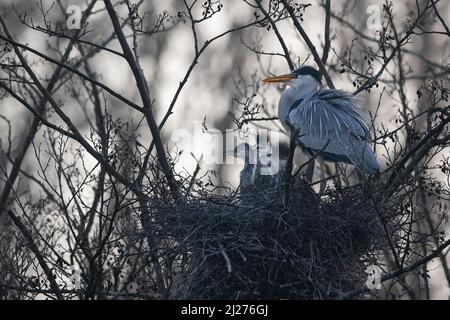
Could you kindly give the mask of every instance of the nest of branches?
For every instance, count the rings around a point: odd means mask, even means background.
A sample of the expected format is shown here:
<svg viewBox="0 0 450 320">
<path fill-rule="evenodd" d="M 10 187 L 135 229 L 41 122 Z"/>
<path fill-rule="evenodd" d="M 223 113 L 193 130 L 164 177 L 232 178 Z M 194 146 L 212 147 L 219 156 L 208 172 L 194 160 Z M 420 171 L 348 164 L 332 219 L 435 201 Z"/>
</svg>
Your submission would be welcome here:
<svg viewBox="0 0 450 320">
<path fill-rule="evenodd" d="M 171 256 L 174 261 L 174 277 L 180 279 L 178 289 L 173 291 L 176 298 L 215 299 L 311 299 L 332 298 L 363 284 L 367 276 L 365 269 L 371 258 L 368 253 L 377 251 L 383 243 L 377 218 L 364 190 L 356 187 L 331 191 L 329 195 L 320 198 L 304 181 L 299 179 L 290 187 L 288 201 L 284 197 L 286 190 L 284 186 L 252 192 L 251 196 L 222 196 L 208 194 L 175 206 L 167 203 L 152 204 L 154 216 L 151 224 L 158 228 L 151 230 L 160 243 L 171 242 Z"/>
</svg>

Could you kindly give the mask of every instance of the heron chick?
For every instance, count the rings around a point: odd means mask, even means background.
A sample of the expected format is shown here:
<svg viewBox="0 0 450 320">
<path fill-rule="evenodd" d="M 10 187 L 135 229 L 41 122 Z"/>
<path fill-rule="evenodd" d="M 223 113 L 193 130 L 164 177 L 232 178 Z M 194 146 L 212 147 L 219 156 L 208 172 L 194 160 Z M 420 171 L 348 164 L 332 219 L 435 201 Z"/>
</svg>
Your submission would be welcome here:
<svg viewBox="0 0 450 320">
<path fill-rule="evenodd" d="M 278 107 L 278 117 L 282 124 L 290 130 L 295 130 L 297 144 L 313 157 L 318 153 L 324 160 L 334 162 L 342 162 L 355 165 L 361 172 L 370 174 L 379 172 L 379 166 L 374 153 L 369 144 L 369 127 L 366 119 L 361 109 L 361 103 L 353 94 L 340 90 L 322 88 L 320 72 L 311 66 L 302 66 L 289 74 L 263 79 L 264 83 L 278 83 L 282 82 L 288 84 L 281 96 Z"/>
<path fill-rule="evenodd" d="M 240 179 L 239 184 L 241 196 L 245 197 L 250 196 L 254 197 L 257 194 L 272 189 L 281 185 L 289 152 L 289 148 L 285 145 L 279 144 L 277 149 L 273 150 L 267 146 L 259 145 L 255 147 L 251 146 L 247 143 L 242 143 L 235 147 L 233 151 L 227 153 L 244 161 L 244 166 L 240 173 Z"/>
</svg>

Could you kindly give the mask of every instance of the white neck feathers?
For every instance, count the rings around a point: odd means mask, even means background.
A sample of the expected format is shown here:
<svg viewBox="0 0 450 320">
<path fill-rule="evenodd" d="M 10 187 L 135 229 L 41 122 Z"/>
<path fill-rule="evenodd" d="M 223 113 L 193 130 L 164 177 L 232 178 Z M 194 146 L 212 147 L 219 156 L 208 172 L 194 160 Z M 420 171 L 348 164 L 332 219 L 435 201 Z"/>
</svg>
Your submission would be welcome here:
<svg viewBox="0 0 450 320">
<path fill-rule="evenodd" d="M 305 99 L 311 97 L 321 89 L 321 84 L 313 78 L 309 76 L 304 76 L 297 79 L 291 80 L 288 84 L 281 97 L 279 102 L 278 111 L 278 116 L 280 121 L 284 124 L 287 117 L 290 109 L 294 102 L 300 99 Z"/>
</svg>

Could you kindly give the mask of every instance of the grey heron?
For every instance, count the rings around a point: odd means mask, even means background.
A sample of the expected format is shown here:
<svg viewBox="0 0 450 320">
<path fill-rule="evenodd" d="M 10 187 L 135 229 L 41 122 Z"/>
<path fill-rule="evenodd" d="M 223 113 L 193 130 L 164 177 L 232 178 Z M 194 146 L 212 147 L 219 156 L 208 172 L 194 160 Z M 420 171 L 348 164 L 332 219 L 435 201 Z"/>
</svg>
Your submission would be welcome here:
<svg viewBox="0 0 450 320">
<path fill-rule="evenodd" d="M 240 144 L 234 148 L 232 152 L 226 152 L 231 155 L 244 161 L 244 166 L 240 173 L 240 177 L 239 186 L 242 199 L 250 198 L 244 202 L 255 201 L 254 197 L 259 194 L 263 193 L 268 190 L 278 187 L 282 184 L 288 155 L 289 155 L 289 147 L 284 144 L 279 144 L 277 152 L 272 152 L 267 145 L 250 146 L 247 142 Z"/>
<path fill-rule="evenodd" d="M 290 130 L 295 130 L 297 144 L 304 150 L 312 156 L 318 154 L 326 161 L 349 163 L 355 165 L 361 172 L 370 174 L 379 172 L 379 166 L 375 156 L 368 142 L 369 132 L 367 121 L 360 107 L 360 101 L 351 93 L 340 90 L 322 88 L 320 72 L 311 66 L 302 66 L 289 74 L 263 79 L 264 83 L 278 83 L 282 82 L 288 84 L 281 96 L 278 107 L 278 117 L 282 124 Z"/>
<path fill-rule="evenodd" d="M 257 174 L 257 163 L 258 165 L 256 150 L 247 143 L 242 143 L 234 148 L 233 152 L 233 156 L 240 159 L 244 161 L 244 166 L 240 173 L 240 178 L 239 183 L 240 191 L 241 195 L 249 195 L 253 191 L 255 184 L 255 178 Z"/>
</svg>

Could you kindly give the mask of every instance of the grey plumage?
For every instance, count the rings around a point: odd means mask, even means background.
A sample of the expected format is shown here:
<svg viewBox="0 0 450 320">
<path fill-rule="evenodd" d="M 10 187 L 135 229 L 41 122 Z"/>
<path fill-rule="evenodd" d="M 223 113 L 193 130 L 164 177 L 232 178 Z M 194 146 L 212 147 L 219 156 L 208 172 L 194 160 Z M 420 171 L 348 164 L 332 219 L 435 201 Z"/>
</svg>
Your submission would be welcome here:
<svg viewBox="0 0 450 320">
<path fill-rule="evenodd" d="M 244 164 L 244 168 L 240 171 L 240 183 L 239 183 L 241 195 L 250 195 L 253 190 L 255 182 L 255 179 L 257 171 L 258 163 L 254 161 L 255 155 L 256 155 L 256 151 L 246 143 L 243 146 L 245 150 Z"/>
<path fill-rule="evenodd" d="M 267 190 L 274 190 L 282 184 L 288 152 L 288 147 L 281 144 L 278 147 L 276 154 L 265 148 L 259 147 L 253 147 L 246 143 L 242 143 L 233 150 L 233 155 L 244 160 L 244 166 L 240 173 L 240 180 L 239 184 L 242 203 L 254 203 L 258 201 L 258 197 L 268 197 Z"/>
<path fill-rule="evenodd" d="M 366 173 L 374 173 L 378 171 L 379 167 L 374 154 L 368 143 L 369 134 L 368 129 L 367 122 L 360 110 L 360 102 L 356 97 L 349 93 L 339 90 L 321 90 L 312 96 L 299 101 L 298 105 L 291 109 L 288 115 L 287 119 L 298 132 L 297 137 L 297 142 L 310 154 L 315 155 L 318 151 L 325 160 L 337 162 L 343 162 L 353 164 Z"/>
<path fill-rule="evenodd" d="M 268 83 L 281 82 L 286 82 L 287 86 L 280 99 L 278 110 L 278 116 L 281 122 L 290 130 L 295 130 L 298 144 L 312 156 L 319 152 L 321 157 L 326 160 L 336 162 L 343 162 L 355 165 L 363 173 L 374 173 L 380 170 L 375 156 L 369 144 L 369 132 L 367 121 L 362 113 L 360 101 L 353 94 L 340 90 L 323 90 L 320 80 L 320 72 L 309 66 L 303 66 L 289 74 L 263 80 Z"/>
</svg>

